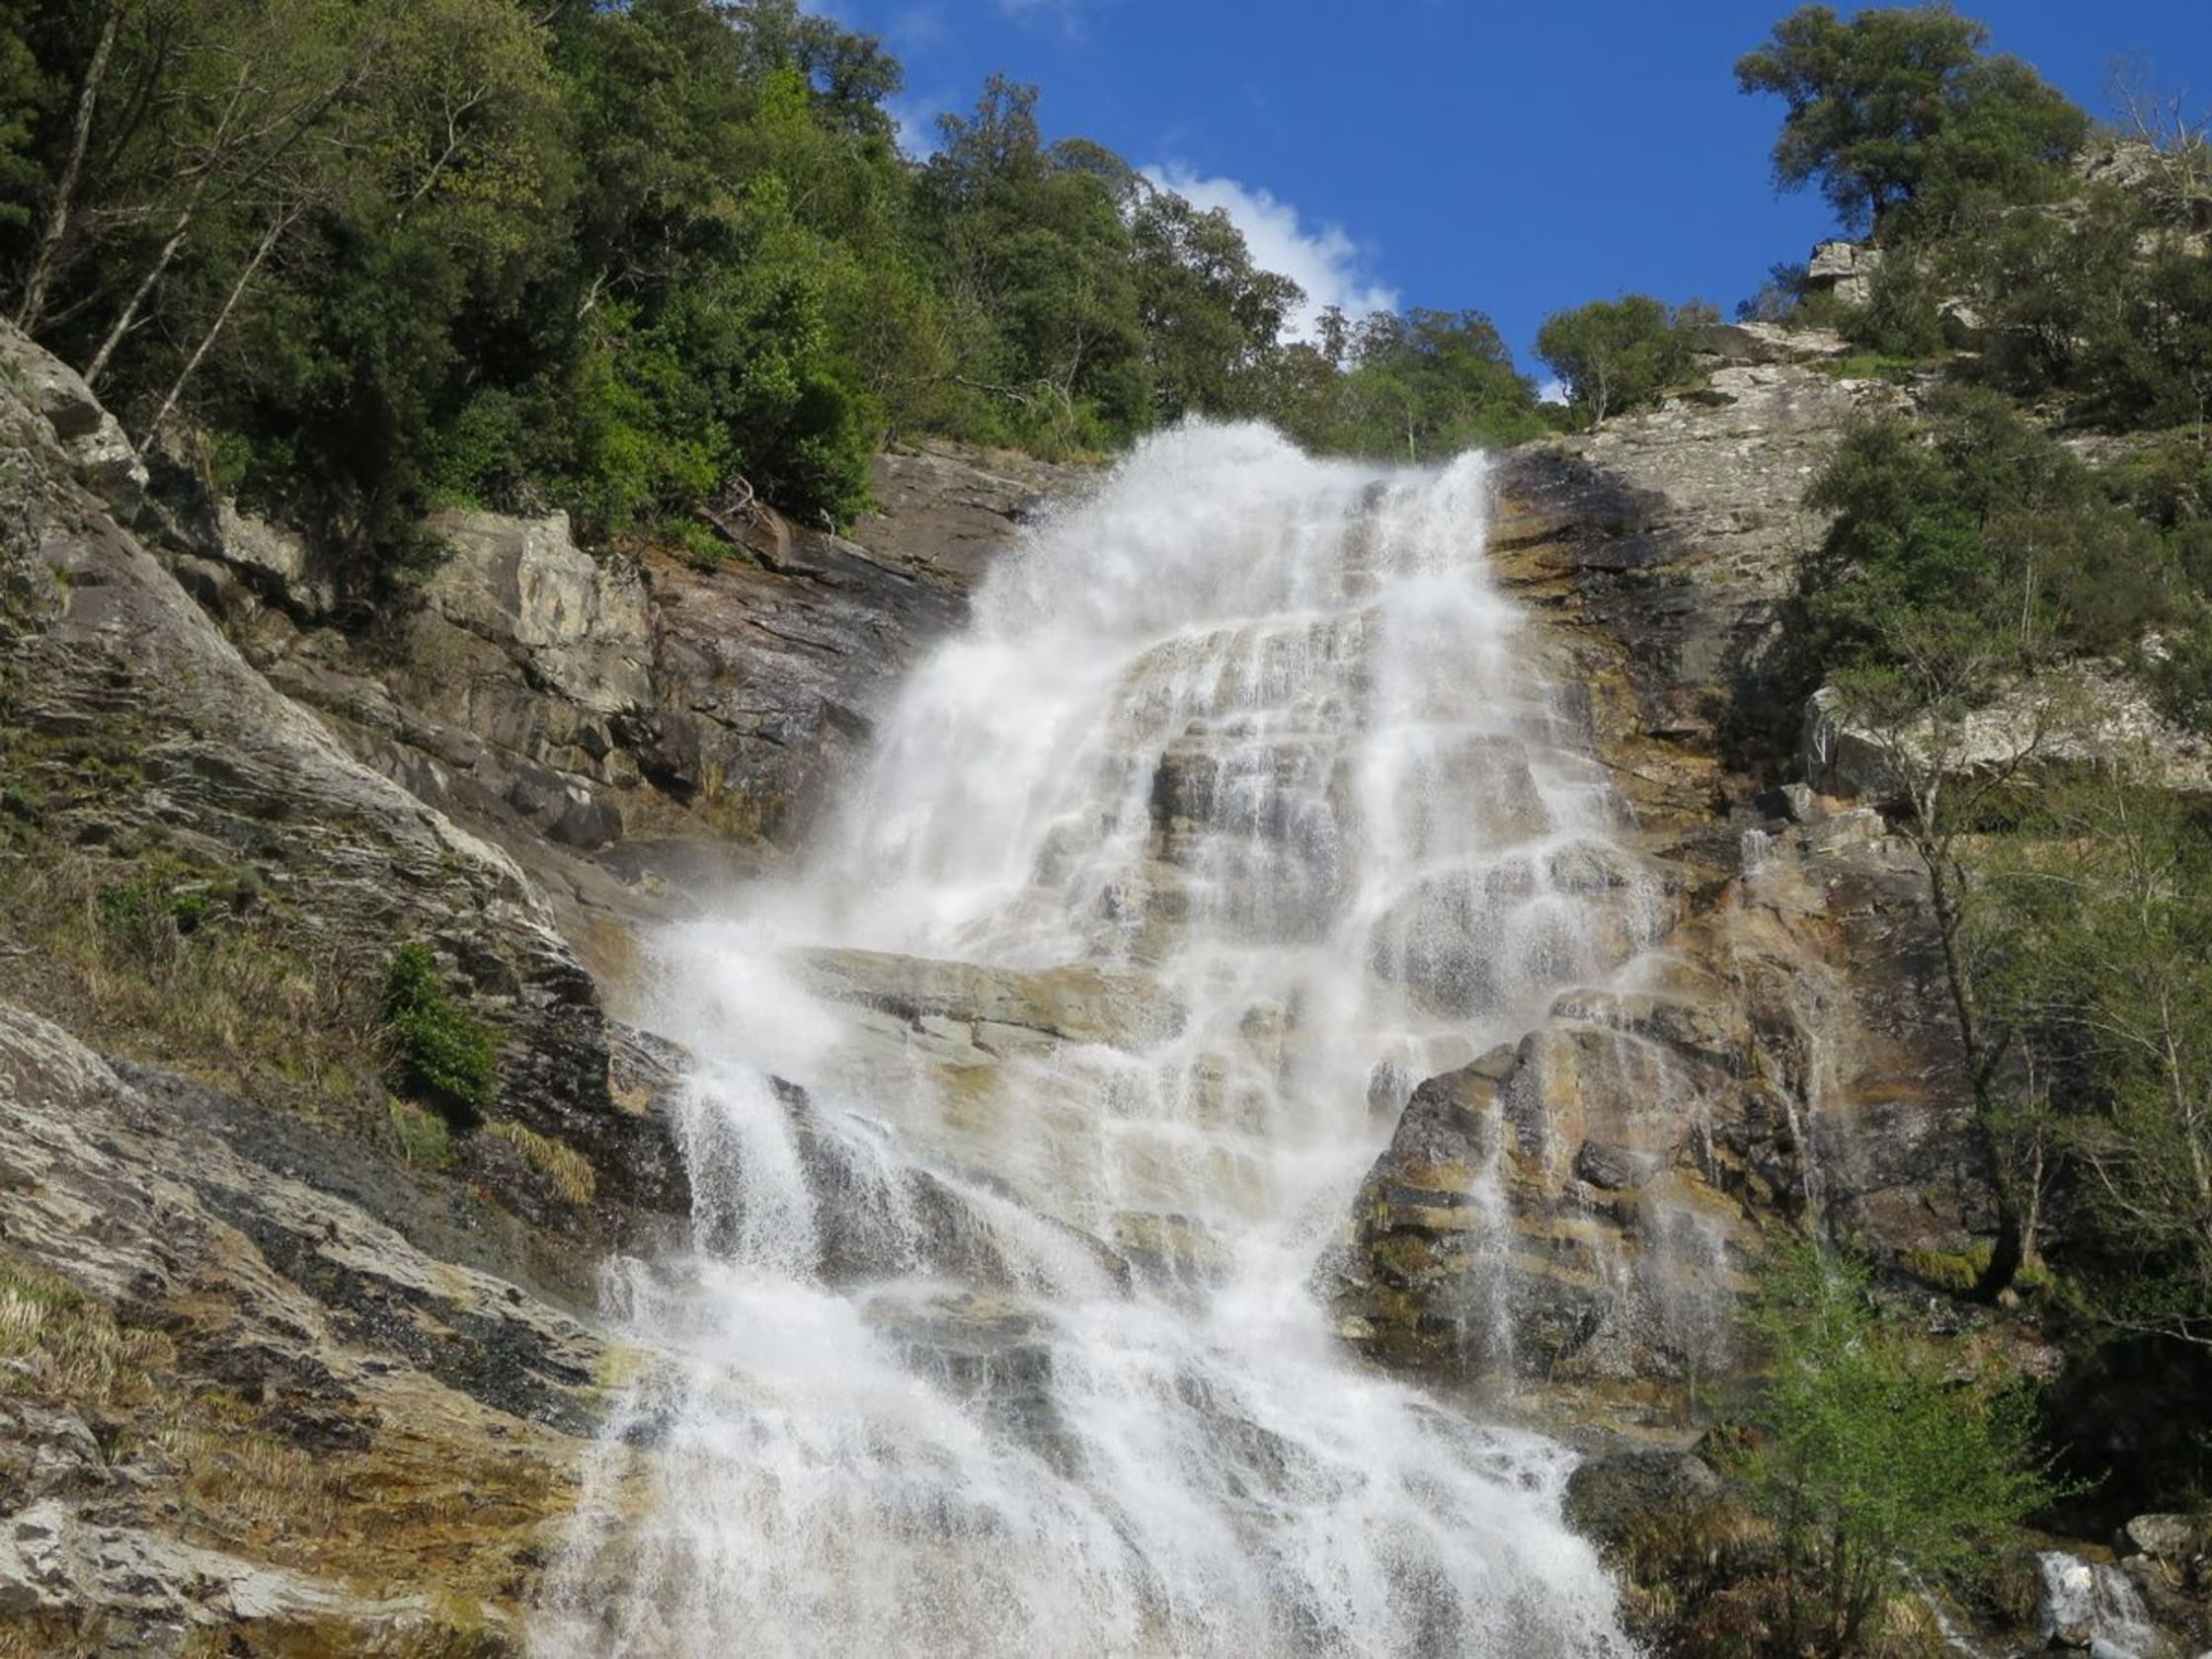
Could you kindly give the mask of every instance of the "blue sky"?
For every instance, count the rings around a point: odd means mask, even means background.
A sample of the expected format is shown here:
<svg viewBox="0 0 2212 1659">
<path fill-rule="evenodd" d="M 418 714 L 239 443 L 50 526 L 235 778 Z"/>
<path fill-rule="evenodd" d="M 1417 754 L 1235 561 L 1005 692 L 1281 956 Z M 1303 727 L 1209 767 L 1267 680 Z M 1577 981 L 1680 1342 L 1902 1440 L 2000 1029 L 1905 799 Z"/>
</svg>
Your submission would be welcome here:
<svg viewBox="0 0 2212 1659">
<path fill-rule="evenodd" d="M 1544 315 L 1561 306 L 1637 289 L 1675 300 L 1700 295 L 1730 309 L 1777 260 L 1800 258 L 1831 226 L 1818 197 L 1775 198 L 1767 162 L 1781 106 L 1736 93 L 1730 65 L 1791 8 L 1787 0 L 822 0 L 821 9 L 884 38 L 908 68 L 901 118 L 923 134 L 938 111 L 967 108 L 990 70 L 1040 84 L 1047 132 L 1091 137 L 1239 218 L 1256 248 L 1315 290 L 1353 306 L 1392 302 L 1487 310 L 1533 370 L 1532 338 Z M 1960 9 L 1990 24 L 1997 47 L 2015 52 L 2099 116 L 2116 55 L 2149 60 L 2163 85 L 2212 109 L 2212 0 L 1965 0 Z"/>
</svg>

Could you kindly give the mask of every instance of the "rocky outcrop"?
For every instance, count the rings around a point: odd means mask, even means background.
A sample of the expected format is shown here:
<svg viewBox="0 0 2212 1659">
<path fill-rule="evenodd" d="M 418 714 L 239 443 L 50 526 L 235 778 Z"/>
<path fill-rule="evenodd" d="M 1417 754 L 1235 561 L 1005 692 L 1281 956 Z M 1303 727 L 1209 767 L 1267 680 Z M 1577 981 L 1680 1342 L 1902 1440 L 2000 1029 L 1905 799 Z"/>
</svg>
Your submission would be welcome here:
<svg viewBox="0 0 2212 1659">
<path fill-rule="evenodd" d="M 606 1018 L 597 989 L 516 861 L 346 751 L 323 721 L 271 686 L 178 582 L 210 574 L 158 556 L 134 534 L 135 491 L 118 487 L 112 423 L 87 419 L 81 385 L 19 337 L 0 333 L 11 369 L 0 381 L 0 1636 L 27 1651 L 495 1651 L 595 1414 L 603 1346 L 589 1325 L 600 1253 L 613 1241 L 651 1242 L 685 1215 L 689 1194 L 664 1105 L 672 1085 L 646 1048 Z M 445 982 L 496 1037 L 501 1072 L 488 1128 L 471 1136 L 388 1100 L 378 993 L 385 961 L 406 940 L 432 945 Z M 519 557 L 502 566 L 494 549 L 487 579 L 538 603 Z"/>
<path fill-rule="evenodd" d="M 368 1651 L 407 1640 L 451 1653 L 508 1625 L 516 1575 L 529 1572 L 541 1528 L 565 1507 L 571 1469 L 594 1421 L 604 1348 L 578 1318 L 477 1262 L 515 1263 L 458 1202 L 419 1190 L 385 1160 L 301 1124 L 175 1078 L 107 1064 L 48 1022 L 0 1003 L 0 1349 L 8 1379 L 0 1411 L 0 1630 L 32 1651 L 200 1652 L 211 1638 L 226 1652 Z"/>
<path fill-rule="evenodd" d="M 2140 684 L 2106 665 L 2075 664 L 2064 674 L 2048 673 L 2032 687 L 2002 692 L 1985 705 L 1942 720 L 1926 715 L 1899 729 L 1883 729 L 1856 717 L 1833 687 L 1820 688 L 1806 704 L 1799 755 L 1800 772 L 1809 786 L 1825 794 L 1892 808 L 1909 804 L 1917 781 L 1978 778 L 2033 784 L 2119 766 L 2154 778 L 2161 789 L 2194 794 L 2212 790 L 2212 744 L 2162 714 Z"/>
<path fill-rule="evenodd" d="M 1798 555 L 1826 530 L 1800 498 L 1852 418 L 1892 402 L 1893 387 L 1838 377 L 1836 338 L 1750 327 L 1716 334 L 1710 389 L 1504 459 L 1491 549 L 1502 579 L 1537 611 L 1538 654 L 1564 686 L 1626 810 L 1625 850 L 1675 872 L 1672 926 L 1625 981 L 1560 995 L 1541 1026 L 1463 1070 L 1421 1083 L 1356 1201 L 1350 1242 L 1323 1275 L 1347 1337 L 1379 1359 L 1440 1380 L 1543 1379 L 1543 1410 L 1644 1432 L 1688 1420 L 1683 1389 L 1738 1368 L 1735 1304 L 1775 1229 L 1812 1227 L 1907 1266 L 1962 1260 L 1992 1224 L 1981 1150 L 1970 1126 L 1918 867 L 1876 811 L 1803 789 L 1763 795 L 1758 779 L 1788 767 L 1798 737 L 1781 649 Z"/>
<path fill-rule="evenodd" d="M 121 509 L 136 505 L 146 486 L 149 475 L 114 417 L 105 410 L 79 375 L 10 327 L 0 326 L 0 383 L 13 405 L 9 426 L 26 421 L 42 424 L 43 432 L 16 430 L 11 440 L 31 445 L 43 439 L 57 446 L 79 480 L 104 500 Z"/>
<path fill-rule="evenodd" d="M 1873 276 L 1881 264 L 1881 251 L 1868 245 L 1845 240 L 1829 240 L 1816 245 L 1806 266 L 1805 288 L 1808 295 L 1832 295 L 1838 303 L 1860 308 L 1871 300 Z"/>
<path fill-rule="evenodd" d="M 32 464 L 11 499 L 5 559 L 13 624 L 0 637 L 9 767 L 21 849 L 49 879 L 75 870 L 94 889 L 138 887 L 131 905 L 174 905 L 182 891 L 193 912 L 248 911 L 257 947 L 326 981 L 347 1017 L 372 1024 L 375 976 L 397 943 L 432 942 L 499 1030 L 505 1055 L 498 1114 L 581 1151 L 604 1172 L 603 1197 L 614 1207 L 682 1208 L 681 1177 L 663 1130 L 617 1104 L 610 1089 L 610 1039 L 596 989 L 514 859 L 348 754 L 316 717 L 283 696 L 249 666 L 151 552 L 79 486 L 91 464 L 71 458 L 47 420 L 19 399 L 3 401 L 0 416 Z M 92 1034 L 83 985 L 22 964 L 0 971 L 0 988 Z M 158 849 L 159 893 L 143 879 L 146 860 Z"/>
<path fill-rule="evenodd" d="M 1444 1379 L 1499 1371 L 1596 1389 L 1618 1424 L 1664 1423 L 1681 1405 L 1669 1385 L 1711 1378 L 1735 1365 L 1733 1304 L 1772 1228 L 1806 1226 L 1903 1260 L 1955 1259 L 1991 1222 L 1966 1101 L 1948 1081 L 1949 1043 L 1916 867 L 1870 810 L 1753 832 L 1752 863 L 1666 940 L 1628 988 L 1565 992 L 1541 1027 L 1461 1072 L 1422 1083 L 1358 1198 L 1352 1245 L 1332 1286 L 1345 1334 L 1381 1359 Z"/>
<path fill-rule="evenodd" d="M 1504 460 L 1491 545 L 1499 571 L 1512 590 L 1554 621 L 1563 678 L 1589 685 L 1597 734 L 1631 799 L 1693 817 L 1721 776 L 1794 744 L 1796 723 L 1784 696 L 1783 614 L 1795 587 L 1796 557 L 1826 526 L 1801 504 L 1804 491 L 1854 417 L 1894 403 L 1894 387 L 1838 377 L 1818 357 L 1830 348 L 1815 336 L 1814 360 L 1745 361 L 1722 365 L 1699 394 L 1617 420 L 1582 437 L 1518 450 Z M 1659 745 L 1651 765 L 1635 764 L 1623 750 Z M 1653 775 L 1666 776 L 1664 801 L 1647 786 Z"/>
<path fill-rule="evenodd" d="M 874 483 L 881 508 L 844 538 L 792 523 L 759 505 L 734 525 L 746 538 L 720 559 L 579 549 L 562 514 L 529 519 L 448 512 L 426 526 L 439 560 L 409 605 L 377 604 L 366 628 L 338 625 L 363 608 L 304 540 L 220 508 L 179 570 L 280 690 L 318 711 L 356 757 L 504 844 L 552 892 L 572 934 L 590 933 L 589 911 L 654 915 L 671 885 L 690 888 L 750 867 L 801 832 L 827 785 L 864 739 L 885 695 L 922 644 L 959 620 L 968 591 L 1028 512 L 1086 475 L 1006 454 L 936 445 L 882 456 Z"/>
</svg>

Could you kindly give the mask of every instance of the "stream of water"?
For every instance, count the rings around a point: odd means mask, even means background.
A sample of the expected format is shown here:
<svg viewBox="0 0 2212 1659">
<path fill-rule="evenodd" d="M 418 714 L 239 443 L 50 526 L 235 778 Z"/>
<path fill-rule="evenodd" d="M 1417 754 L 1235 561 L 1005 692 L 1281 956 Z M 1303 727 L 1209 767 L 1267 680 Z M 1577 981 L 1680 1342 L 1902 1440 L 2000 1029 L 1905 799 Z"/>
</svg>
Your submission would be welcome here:
<svg viewBox="0 0 2212 1659">
<path fill-rule="evenodd" d="M 696 1057 L 683 1114 L 698 1247 L 686 1260 L 623 1265 L 607 1295 L 636 1351 L 533 1639 L 544 1659 L 714 1655 L 1475 1655 L 1522 1659 L 1626 1654 L 1607 1574 L 1559 1517 L 1570 1455 L 1540 1436 L 1484 1424 L 1347 1356 L 1311 1291 L 1314 1272 L 1413 1084 L 1528 1028 L 1558 990 L 1620 959 L 1620 905 L 1602 902 L 1610 796 L 1524 655 L 1518 618 L 1486 574 L 1484 460 L 1418 473 L 1308 459 L 1263 429 L 1194 427 L 1147 440 L 1089 497 L 1030 529 L 976 592 L 971 624 L 916 668 L 794 879 L 762 886 L 659 942 L 659 1027 Z"/>
</svg>

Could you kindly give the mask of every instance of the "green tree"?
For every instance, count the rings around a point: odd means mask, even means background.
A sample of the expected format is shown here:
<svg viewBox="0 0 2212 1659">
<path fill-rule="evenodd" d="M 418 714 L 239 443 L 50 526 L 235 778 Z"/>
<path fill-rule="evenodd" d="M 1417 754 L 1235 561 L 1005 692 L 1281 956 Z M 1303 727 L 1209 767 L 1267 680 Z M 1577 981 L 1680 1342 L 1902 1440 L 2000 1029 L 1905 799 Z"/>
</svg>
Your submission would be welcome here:
<svg viewBox="0 0 2212 1659">
<path fill-rule="evenodd" d="M 1977 1129 L 1990 1156 L 1999 1233 L 1977 1295 L 1995 1299 L 2035 1256 L 2049 1146 L 2009 1071 L 2016 1031 L 1989 995 L 1991 965 L 1986 901 L 1969 865 L 1976 838 L 2009 814 L 2029 770 L 2076 718 L 2067 675 L 2048 672 L 2065 647 L 2108 649 L 2130 642 L 2169 600 L 2162 547 L 2142 520 L 2114 506 L 2097 480 L 1991 391 L 1951 390 L 1938 398 L 1927 432 L 1893 419 L 1856 428 L 1808 493 L 1807 504 L 1838 514 L 1823 546 L 1805 560 L 1801 599 L 1810 664 L 1828 684 L 1831 716 L 1875 749 L 1903 833 L 1925 875 L 1944 985 Z"/>
<path fill-rule="evenodd" d="M 1972 1576 L 1989 1548 L 2051 1495 L 2032 1447 L 2030 1403 L 1987 1374 L 1959 1377 L 1956 1360 L 1920 1337 L 1878 1302 L 1863 1268 L 1797 1243 L 1780 1247 L 1763 1271 L 1751 1326 L 1771 1368 L 1745 1474 L 1779 1536 L 1783 1574 L 1782 1623 L 1774 1651 L 1844 1659 L 1880 1637 L 1889 1603 L 1918 1575 L 1954 1582 Z"/>
<path fill-rule="evenodd" d="M 1093 144 L 1046 145 L 1036 115 L 1037 90 L 993 76 L 970 117 L 946 116 L 940 123 L 943 145 L 924 170 L 919 185 L 922 213 L 937 243 L 941 277 L 953 315 L 960 387 L 977 436 L 1008 436 L 1061 449 L 1098 447 L 1141 431 L 1149 422 L 1152 394 L 1131 228 L 1122 208 L 1129 192 L 1129 169 Z"/>
<path fill-rule="evenodd" d="M 1568 384 L 1571 405 L 1588 424 L 1652 402 L 1690 377 L 1702 332 L 1719 318 L 1712 308 L 1695 300 L 1674 310 L 1650 296 L 1634 294 L 1616 301 L 1594 301 L 1575 309 L 1555 313 L 1544 322 L 1536 342 L 1539 356 Z"/>
<path fill-rule="evenodd" d="M 1903 661 L 1902 641 L 1939 631 L 1979 638 L 1992 667 L 2031 664 L 2056 647 L 2123 652 L 2169 609 L 2175 588 L 2171 554 L 2139 516 L 2114 504 L 2107 490 L 2082 462 L 2024 420 L 2005 397 L 1985 389 L 1951 387 L 1934 396 L 1925 425 L 1886 417 L 1856 426 L 1807 492 L 1807 506 L 1836 514 L 1825 540 L 1804 562 L 1801 583 L 1806 648 L 1816 672 Z"/>
<path fill-rule="evenodd" d="M 2094 777 L 2041 791 L 2026 822 L 1984 860 L 1990 907 L 2001 918 L 2006 967 L 1992 987 L 2039 1071 L 2064 1082 L 2057 1132 L 2077 1180 L 2079 1235 L 2068 1259 L 2084 1293 L 2076 1299 L 2083 1317 L 2104 1332 L 2212 1350 L 2212 837 L 2201 810 L 2161 787 L 2155 762 L 2125 757 Z"/>
<path fill-rule="evenodd" d="M 1767 42 L 1738 61 L 1735 72 L 1742 92 L 1780 95 L 1788 109 L 1773 155 L 1777 186 L 1791 191 L 1816 182 L 1849 229 L 1882 229 L 1900 214 L 1926 229 L 1947 221 L 1976 199 L 2033 200 L 2090 133 L 2089 118 L 2015 58 L 1987 54 L 1988 31 L 1942 5 L 1865 9 L 1845 22 L 1831 7 L 1811 4 L 1780 21 Z"/>
<path fill-rule="evenodd" d="M 2115 313 L 2106 317 L 2092 339 L 2084 374 L 2095 415 L 2112 426 L 2137 429 L 2183 425 L 2193 427 L 2201 439 L 2212 417 L 2212 252 L 2201 239 L 2169 232 L 2128 273 Z"/>
<path fill-rule="evenodd" d="M 1242 236 L 1224 210 L 1202 212 L 1181 197 L 1139 180 L 1134 183 L 1131 221 L 1140 320 L 1145 332 L 1155 419 L 1167 423 L 1193 412 L 1216 416 L 1247 415 L 1261 407 L 1260 370 L 1277 346 L 1288 316 L 1304 296 L 1295 282 L 1256 267 Z"/>
<path fill-rule="evenodd" d="M 1315 342 L 1299 342 L 1278 351 L 1263 370 L 1265 410 L 1285 432 L 1311 449 L 1413 462 L 1442 460 L 1472 446 L 1511 444 L 1543 432 L 1531 379 L 1519 373 L 1495 325 L 1481 312 L 1413 308 L 1402 314 L 1381 311 L 1354 324 L 1333 306 L 1322 315 Z"/>
</svg>

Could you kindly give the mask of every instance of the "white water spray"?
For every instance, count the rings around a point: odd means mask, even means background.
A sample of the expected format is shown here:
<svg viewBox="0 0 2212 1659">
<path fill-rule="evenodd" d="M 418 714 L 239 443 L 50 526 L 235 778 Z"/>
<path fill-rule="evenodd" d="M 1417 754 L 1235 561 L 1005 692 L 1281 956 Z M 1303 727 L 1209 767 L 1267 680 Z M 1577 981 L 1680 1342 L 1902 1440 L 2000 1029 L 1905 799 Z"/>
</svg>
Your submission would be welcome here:
<svg viewBox="0 0 2212 1659">
<path fill-rule="evenodd" d="M 663 1028 L 698 1057 L 682 1127 L 696 1196 L 698 1258 L 622 1274 L 612 1295 L 645 1356 L 614 1416 L 535 1636 L 544 1659 L 727 1655 L 1513 1655 L 1516 1659 L 1625 1654 L 1607 1575 L 1558 1516 L 1569 1456 L 1541 1438 L 1483 1426 L 1344 1357 L 1306 1284 L 1413 1083 L 1534 1024 L 1556 988 L 1600 976 L 1634 948 L 1636 903 L 1608 847 L 1604 776 L 1564 736 L 1484 569 L 1485 466 L 1473 456 L 1432 475 L 1309 460 L 1261 428 L 1192 428 L 1149 440 L 1088 501 L 1029 535 L 977 593 L 973 624 L 916 672 L 800 878 L 665 940 Z"/>
</svg>

